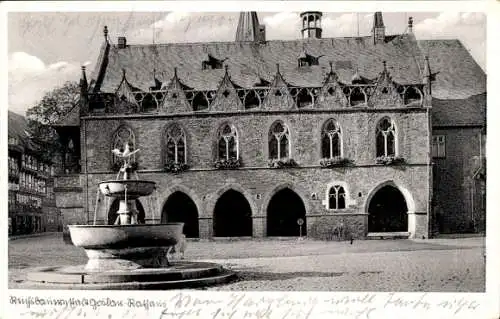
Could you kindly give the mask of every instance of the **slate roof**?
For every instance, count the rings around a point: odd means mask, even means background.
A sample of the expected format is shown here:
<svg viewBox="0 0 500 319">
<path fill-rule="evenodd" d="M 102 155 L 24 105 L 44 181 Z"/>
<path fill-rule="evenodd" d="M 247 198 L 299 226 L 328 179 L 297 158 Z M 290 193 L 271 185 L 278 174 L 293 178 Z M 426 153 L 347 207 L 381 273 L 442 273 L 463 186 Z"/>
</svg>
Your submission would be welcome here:
<svg viewBox="0 0 500 319">
<path fill-rule="evenodd" d="M 430 69 L 432 73 L 438 73 L 435 81 L 432 86 L 432 93 L 433 97 L 441 99 L 463 99 L 486 92 L 486 74 L 475 61 L 467 50 L 459 40 L 419 40 L 418 43 L 420 47 L 422 54 L 429 56 Z"/>
<path fill-rule="evenodd" d="M 474 95 L 466 99 L 441 99 L 433 98 L 432 103 L 432 127 L 449 126 L 467 126 L 471 125 L 476 126 L 486 126 L 486 93 L 482 94 Z"/>
<path fill-rule="evenodd" d="M 55 127 L 70 126 L 79 126 L 80 124 L 80 111 L 79 104 L 76 104 L 72 109 L 68 111 L 68 113 L 63 116 L 58 122 L 58 123 L 51 125 Z"/>
<path fill-rule="evenodd" d="M 350 38 L 333 38 L 283 41 L 276 40 L 260 43 L 242 42 L 179 43 L 148 45 L 129 45 L 122 50 L 114 46 L 109 47 L 107 62 L 102 79 L 98 79 L 99 69 L 103 61 L 106 49 L 104 44 L 97 66 L 91 77 L 91 83 L 100 82 L 100 92 L 115 93 L 121 80 L 124 68 L 128 81 L 135 87 L 147 92 L 154 85 L 153 72 L 154 68 L 156 78 L 165 84 L 169 82 L 173 76 L 175 67 L 182 83 L 195 90 L 216 90 L 224 74 L 224 69 L 203 70 L 201 64 L 210 55 L 227 63 L 232 81 L 238 86 L 246 88 L 252 87 L 262 79 L 271 82 L 276 74 L 277 63 L 284 78 L 291 86 L 321 87 L 331 60 L 341 82 L 349 84 L 356 71 L 364 78 L 375 80 L 382 69 L 382 61 L 386 61 L 394 81 L 400 84 L 414 84 L 422 82 L 422 73 L 424 69 L 424 56 L 428 54 L 432 73 L 437 73 L 436 80 L 433 84 L 433 97 L 440 99 L 462 99 L 486 92 L 486 75 L 459 40 L 416 40 L 412 34 L 395 35 L 386 37 L 386 43 L 375 45 L 371 36 Z M 319 58 L 319 66 L 298 68 L 297 59 L 305 53 Z"/>
<path fill-rule="evenodd" d="M 35 149 L 33 144 L 26 132 L 27 132 L 28 128 L 28 123 L 27 119 L 23 116 L 11 111 L 8 111 L 8 137 L 16 137 L 24 147 L 33 150 Z"/>
<path fill-rule="evenodd" d="M 275 40 L 258 43 L 251 41 L 130 45 L 121 49 L 104 41 L 95 69 L 90 78 L 90 90 L 97 92 L 115 93 L 122 79 L 124 69 L 128 82 L 134 87 L 146 92 L 155 85 L 155 78 L 166 85 L 171 81 L 176 67 L 178 77 L 182 84 L 194 90 L 216 90 L 224 76 L 225 69 L 202 70 L 202 62 L 212 56 L 227 65 L 232 82 L 236 85 L 245 88 L 253 87 L 265 81 L 272 83 L 277 71 L 277 63 L 284 79 L 289 85 L 303 87 L 321 87 L 330 67 L 331 61 L 341 83 L 349 84 L 355 74 L 369 80 L 376 80 L 383 67 L 382 61 L 387 61 L 387 67 L 394 81 L 399 84 L 415 84 L 423 82 L 425 63 L 424 55 L 429 57 L 430 70 L 435 76 L 432 86 L 433 126 L 472 125 L 486 125 L 486 75 L 459 40 L 416 40 L 413 34 L 386 36 L 384 44 L 374 44 L 372 36 L 343 38 L 301 39 L 287 41 Z M 307 55 L 319 57 L 319 65 L 299 68 L 298 57 Z M 61 123 L 61 125 L 79 125 L 79 107 L 75 107 Z"/>
<path fill-rule="evenodd" d="M 383 60 L 387 61 L 387 66 L 394 80 L 400 84 L 411 84 L 422 83 L 423 58 L 412 34 L 386 37 L 386 43 L 375 45 L 371 36 L 352 38 L 331 38 L 307 40 L 269 41 L 263 43 L 239 42 L 183 43 L 146 45 L 130 45 L 122 49 L 112 46 L 109 50 L 108 61 L 100 87 L 101 92 L 115 92 L 122 78 L 122 69 L 126 71 L 127 80 L 134 86 L 146 92 L 153 84 L 153 68 L 159 81 L 168 83 L 173 76 L 175 67 L 182 83 L 196 90 L 216 90 L 224 74 L 224 69 L 202 70 L 202 62 L 209 54 L 228 65 L 231 78 L 236 85 L 246 88 L 252 87 L 262 79 L 271 82 L 276 74 L 277 64 L 283 77 L 292 86 L 321 87 L 329 68 L 329 62 L 332 61 L 341 82 L 349 84 L 357 69 L 362 77 L 375 80 L 383 68 Z M 319 58 L 319 65 L 298 69 L 298 58 L 304 51 L 308 54 Z M 98 80 L 100 63 L 91 77 L 91 82 Z"/>
</svg>

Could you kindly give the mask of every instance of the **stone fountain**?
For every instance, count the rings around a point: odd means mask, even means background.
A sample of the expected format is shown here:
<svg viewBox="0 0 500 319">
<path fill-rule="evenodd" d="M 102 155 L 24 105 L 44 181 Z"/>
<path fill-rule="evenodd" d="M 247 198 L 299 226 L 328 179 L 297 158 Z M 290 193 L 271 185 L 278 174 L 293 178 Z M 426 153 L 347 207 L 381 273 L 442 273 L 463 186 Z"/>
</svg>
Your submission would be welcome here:
<svg viewBox="0 0 500 319">
<path fill-rule="evenodd" d="M 120 200 L 115 222 L 111 225 L 96 225 L 94 216 L 94 225 L 68 225 L 73 245 L 84 249 L 88 257 L 87 265 L 56 267 L 42 267 L 28 274 L 28 287 L 79 289 L 161 289 L 189 287 L 227 282 L 234 277 L 234 273 L 224 269 L 219 265 L 211 263 L 193 262 L 168 262 L 168 251 L 182 239 L 183 223 L 143 224 L 139 223 L 135 200 L 144 196 L 150 196 L 156 188 L 156 182 L 130 178 L 133 171 L 129 158 L 139 150 L 131 152 L 126 144 L 123 151 L 112 150 L 116 156 L 123 158 L 123 163 L 115 180 L 99 182 L 99 191 L 106 196 Z"/>
</svg>

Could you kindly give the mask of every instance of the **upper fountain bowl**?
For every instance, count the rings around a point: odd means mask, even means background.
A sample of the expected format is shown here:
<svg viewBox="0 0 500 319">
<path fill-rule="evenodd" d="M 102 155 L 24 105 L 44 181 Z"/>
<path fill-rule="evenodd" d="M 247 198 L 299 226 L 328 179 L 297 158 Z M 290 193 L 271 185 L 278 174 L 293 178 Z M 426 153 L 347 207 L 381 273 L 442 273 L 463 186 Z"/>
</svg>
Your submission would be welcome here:
<svg viewBox="0 0 500 319">
<path fill-rule="evenodd" d="M 104 195 L 121 199 L 125 199 L 125 193 L 127 198 L 131 200 L 144 196 L 150 195 L 154 191 L 156 183 L 152 181 L 140 180 L 112 180 L 108 181 L 104 181 L 99 183 L 99 189 Z"/>
</svg>

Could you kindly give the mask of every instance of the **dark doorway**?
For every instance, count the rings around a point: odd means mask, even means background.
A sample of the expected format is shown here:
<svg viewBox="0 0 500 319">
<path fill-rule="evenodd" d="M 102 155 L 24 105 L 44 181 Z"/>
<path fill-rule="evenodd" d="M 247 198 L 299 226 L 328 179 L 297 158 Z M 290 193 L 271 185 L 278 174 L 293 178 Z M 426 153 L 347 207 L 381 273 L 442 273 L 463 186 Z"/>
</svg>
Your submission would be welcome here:
<svg viewBox="0 0 500 319">
<path fill-rule="evenodd" d="M 169 196 L 163 208 L 161 218 L 161 223 L 170 222 L 183 222 L 184 224 L 183 233 L 189 238 L 199 238 L 199 228 L 198 213 L 196 205 L 192 199 L 185 193 L 178 191 Z"/>
<path fill-rule="evenodd" d="M 267 236 L 300 236 L 300 230 L 297 221 L 300 217 L 304 222 L 302 226 L 302 236 L 307 235 L 306 212 L 304 204 L 302 200 L 295 192 L 288 188 L 281 190 L 274 195 L 269 203 L 267 211 Z"/>
<path fill-rule="evenodd" d="M 108 225 L 114 225 L 115 222 L 118 216 L 117 212 L 119 208 L 119 206 L 120 200 L 116 199 L 117 200 L 114 200 L 109 210 L 108 215 Z M 140 201 L 136 199 L 135 201 L 137 210 L 138 210 L 138 216 L 137 216 L 139 225 L 140 224 L 145 224 L 145 212 L 143 207 Z"/>
<path fill-rule="evenodd" d="M 368 232 L 404 232 L 408 231 L 408 213 L 407 215 L 408 208 L 403 194 L 395 187 L 388 185 L 379 189 L 374 195 L 370 201 L 368 210 L 369 214 L 368 223 Z"/>
<path fill-rule="evenodd" d="M 219 198 L 215 206 L 213 221 L 214 237 L 231 237 L 252 236 L 252 214 L 250 205 L 242 193 L 233 190 L 228 190 Z"/>
</svg>

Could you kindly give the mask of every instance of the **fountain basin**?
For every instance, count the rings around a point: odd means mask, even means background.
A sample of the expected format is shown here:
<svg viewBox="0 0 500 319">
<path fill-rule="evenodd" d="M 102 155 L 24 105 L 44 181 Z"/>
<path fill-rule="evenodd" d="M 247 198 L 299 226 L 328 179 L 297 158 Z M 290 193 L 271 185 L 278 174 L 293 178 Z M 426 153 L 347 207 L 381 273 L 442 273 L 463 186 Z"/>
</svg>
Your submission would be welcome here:
<svg viewBox="0 0 500 319">
<path fill-rule="evenodd" d="M 74 245 L 86 249 L 116 249 L 138 247 L 148 247 L 171 246 L 175 245 L 181 238 L 184 223 L 166 223 L 164 224 L 145 224 L 123 225 L 70 225 L 69 228 L 71 239 Z"/>
<path fill-rule="evenodd" d="M 128 199 L 132 200 L 138 198 L 142 196 L 147 196 L 152 194 L 155 188 L 156 183 L 152 181 L 140 180 L 110 180 L 108 181 L 104 181 L 99 183 L 99 189 L 104 195 L 116 198 L 123 199 L 125 198 L 125 187 L 127 190 L 126 195 Z"/>
<path fill-rule="evenodd" d="M 125 271 L 143 268 L 158 268 L 170 266 L 167 256 L 169 248 L 178 243 L 181 239 L 184 223 L 167 223 L 165 224 L 146 224 L 124 225 L 76 225 L 68 226 L 72 242 L 75 246 L 84 248 L 89 259 L 85 267 L 86 270 L 92 272 L 115 271 L 119 270 Z"/>
</svg>

